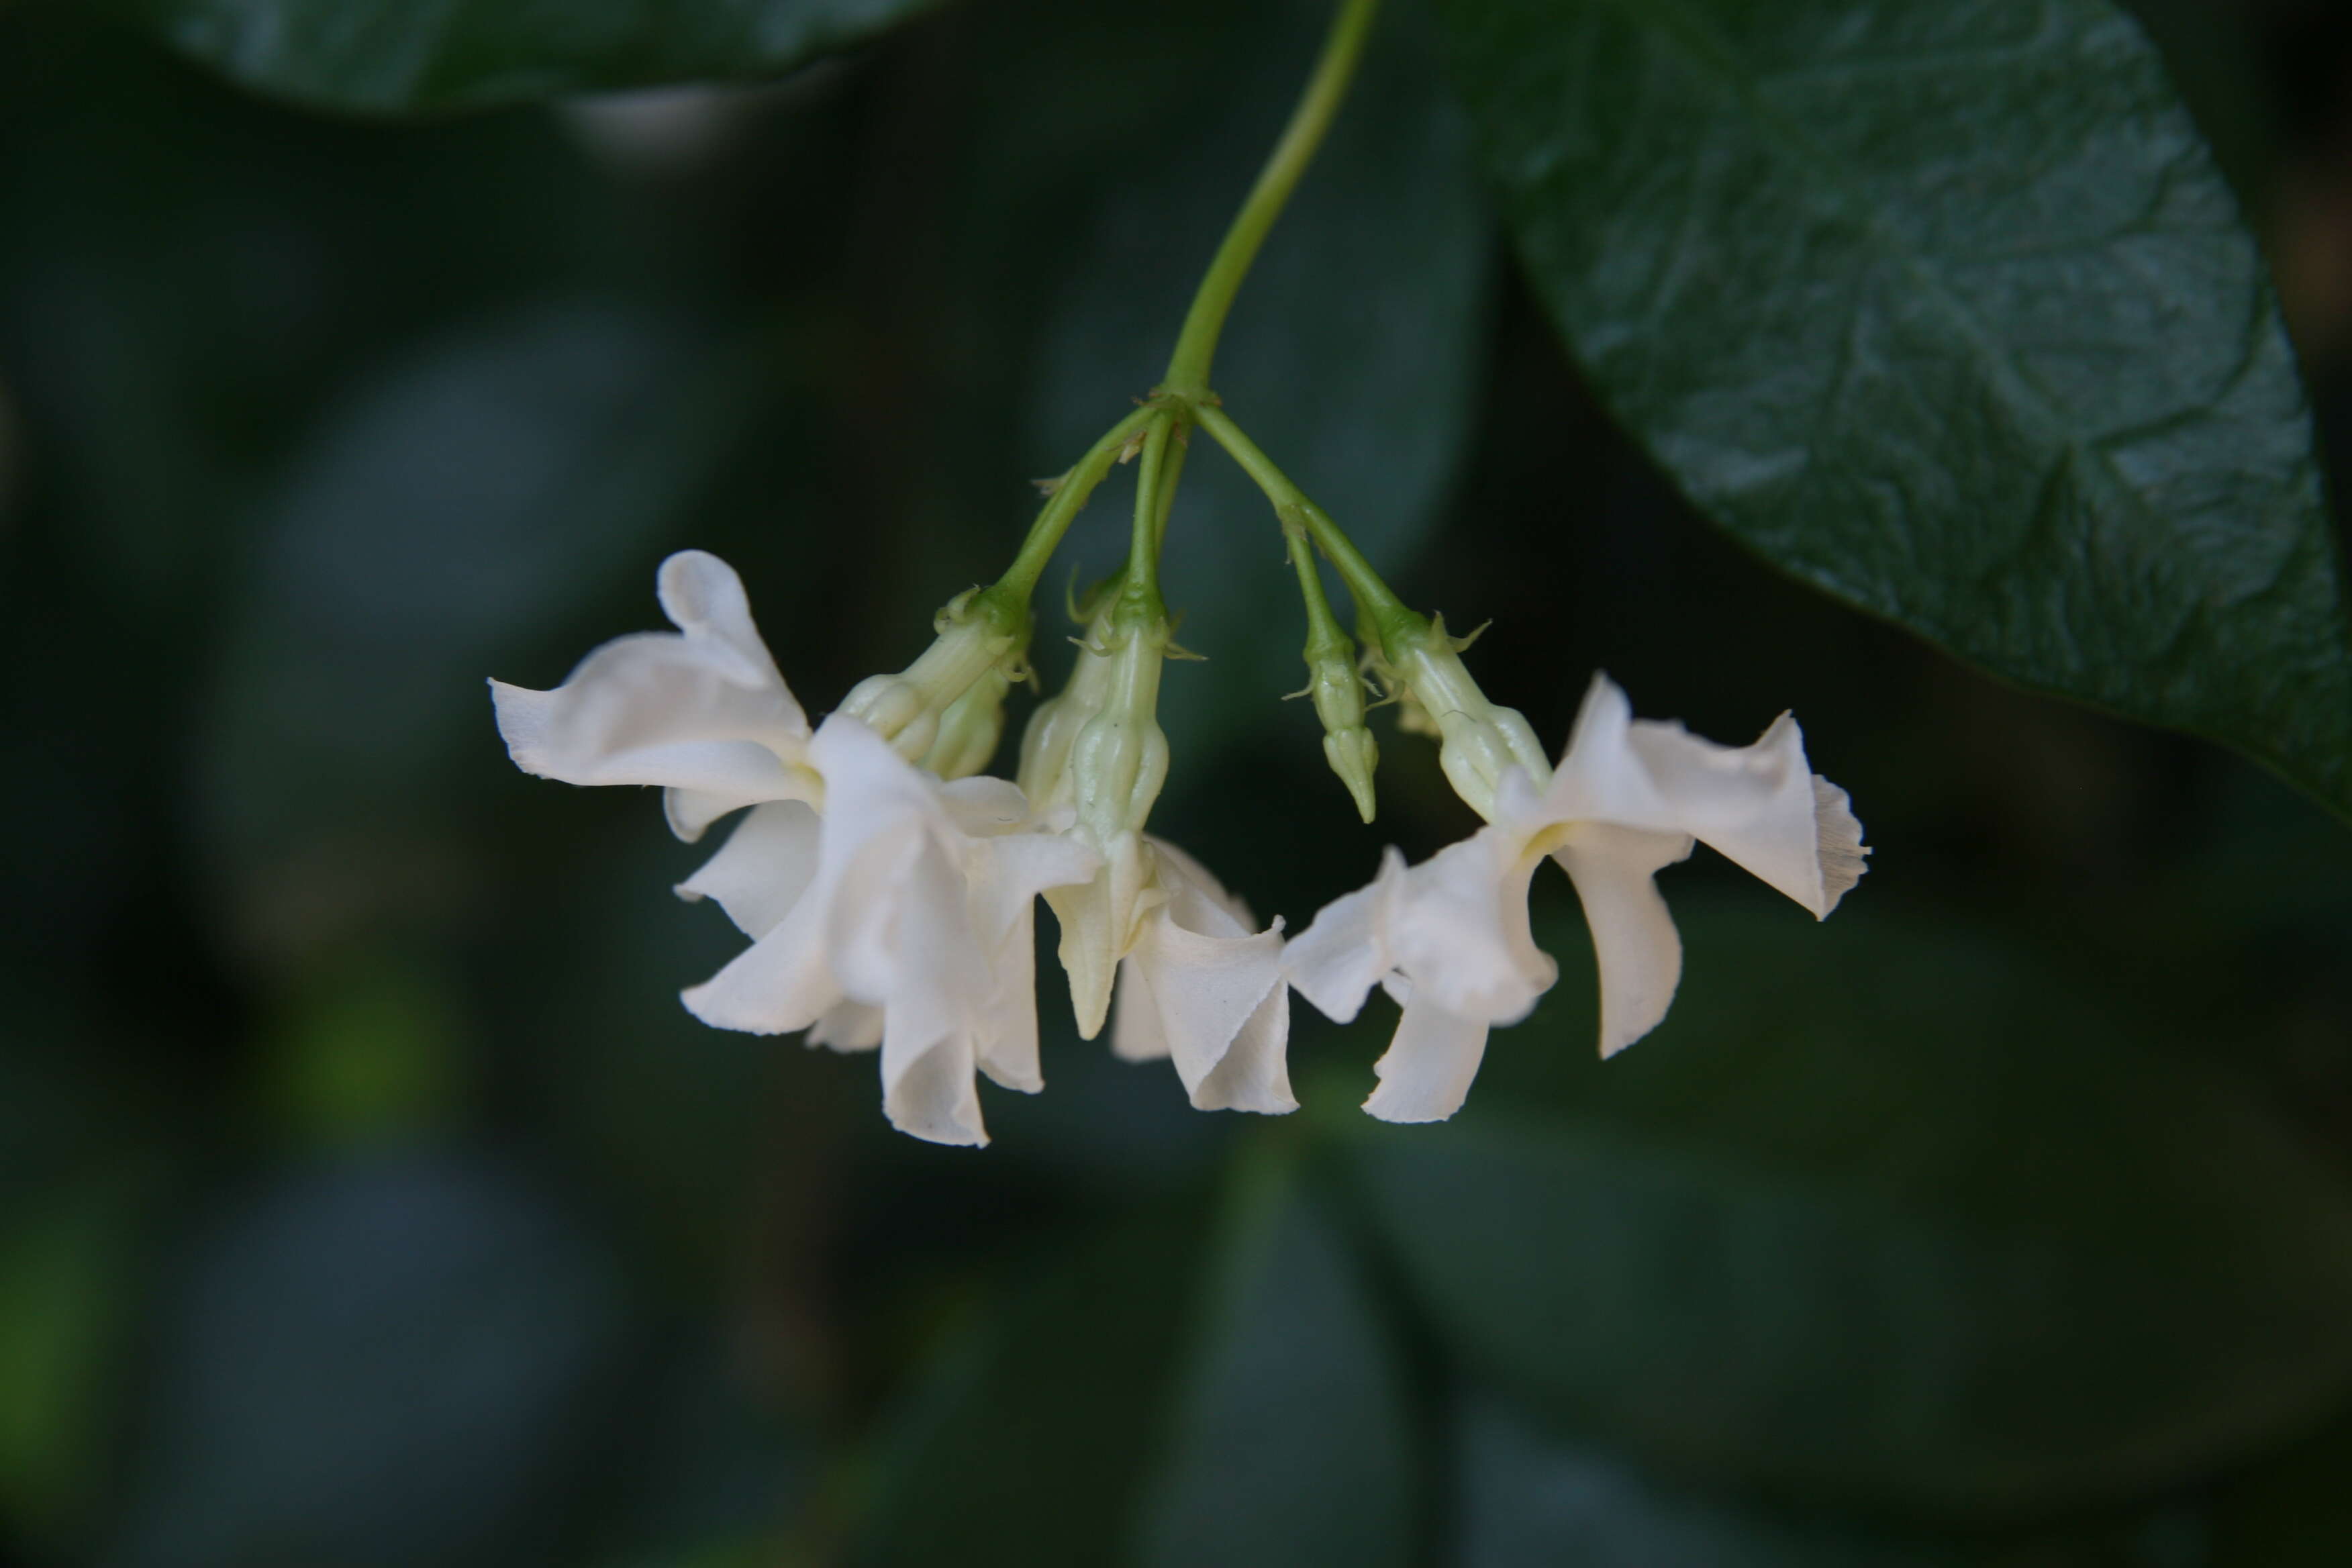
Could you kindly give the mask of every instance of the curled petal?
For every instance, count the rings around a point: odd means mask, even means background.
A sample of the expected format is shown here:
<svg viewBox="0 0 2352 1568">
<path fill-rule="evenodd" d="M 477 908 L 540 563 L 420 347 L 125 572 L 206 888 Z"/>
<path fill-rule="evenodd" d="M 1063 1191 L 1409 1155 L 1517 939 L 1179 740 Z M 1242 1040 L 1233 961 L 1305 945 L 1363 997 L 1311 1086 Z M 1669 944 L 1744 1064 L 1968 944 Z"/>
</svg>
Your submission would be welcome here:
<svg viewBox="0 0 2352 1568">
<path fill-rule="evenodd" d="M 747 595 L 738 574 L 719 557 L 700 550 L 673 552 L 657 569 L 657 596 L 666 615 L 690 642 L 730 654 L 738 660 L 738 681 L 747 686 L 783 688 L 782 680 L 751 616 Z M 792 710 L 795 727 L 805 735 L 807 725 L 795 702 Z"/>
<path fill-rule="evenodd" d="M 973 1053 L 969 1037 L 951 1035 L 920 1042 L 898 1025 L 896 1010 L 886 1020 L 882 1048 L 886 1116 L 898 1130 L 931 1142 L 964 1146 L 983 1146 L 989 1142 L 982 1118 L 975 1079 Z"/>
<path fill-rule="evenodd" d="M 1374 1066 L 1380 1083 L 1362 1108 L 1374 1117 L 1392 1122 L 1427 1122 L 1448 1119 L 1461 1107 L 1482 1060 L 1489 1026 L 1483 1021 L 1454 1013 L 1419 994 L 1406 1005 L 1389 1048 Z"/>
<path fill-rule="evenodd" d="M 1220 886 L 1192 875 L 1189 858 L 1162 857 L 1156 869 L 1166 900 L 1147 917 L 1121 975 L 1130 1006 L 1146 998 L 1158 1021 L 1157 1032 L 1196 1107 L 1284 1113 L 1295 1109 L 1284 1058 L 1288 1026 L 1280 925 L 1254 934 L 1237 916 Z"/>
<path fill-rule="evenodd" d="M 803 764 L 807 722 L 751 625 L 740 582 L 718 558 L 689 551 L 665 562 L 660 576 L 663 605 L 681 631 L 622 637 L 593 651 L 556 690 L 540 691 L 490 682 L 499 729 L 517 764 L 530 773 L 577 784 L 662 785 L 673 829 L 690 841 L 725 812 L 764 802 L 814 798 L 816 778 Z"/>
<path fill-rule="evenodd" d="M 1687 858 L 1694 842 L 1689 836 L 1598 824 L 1577 825 L 1553 855 L 1573 880 L 1591 931 L 1599 973 L 1601 1055 L 1606 1058 L 1648 1033 L 1663 1020 L 1677 988 L 1682 961 L 1678 933 L 1654 880 L 1655 871 Z"/>
<path fill-rule="evenodd" d="M 693 1015 L 710 1026 L 762 1034 L 791 1033 L 814 1026 L 845 1000 L 827 963 L 826 899 L 814 885 L 792 908 L 784 919 L 708 981 L 682 993 L 682 1000 Z"/>
<path fill-rule="evenodd" d="M 1305 931 L 1290 940 L 1284 951 L 1284 971 L 1291 985 L 1335 1023 L 1352 1023 L 1370 992 L 1391 968 L 1392 961 L 1386 940 L 1408 874 L 1403 858 L 1395 847 L 1388 847 L 1374 881 L 1323 907 Z"/>
<path fill-rule="evenodd" d="M 1816 806 L 1817 844 L 1823 886 L 1823 902 L 1817 914 L 1823 919 L 1869 868 L 1865 858 L 1872 851 L 1862 843 L 1863 828 L 1852 811 L 1846 792 L 1817 774 L 1811 779 Z"/>
<path fill-rule="evenodd" d="M 976 1089 L 977 1040 L 988 979 L 971 931 L 961 878 L 938 846 L 921 843 L 918 854 L 879 857 L 875 871 L 896 883 L 887 930 L 861 931 L 849 941 L 863 950 L 839 970 L 845 989 L 856 998 L 885 1008 L 881 1066 L 886 1115 L 898 1129 L 934 1142 L 985 1144 Z"/>
<path fill-rule="evenodd" d="M 1186 1079 L 1192 1105 L 1200 1110 L 1234 1110 L 1269 1114 L 1285 1114 L 1298 1109 L 1286 1072 L 1288 1008 L 1286 989 L 1277 984 L 1249 1016 L 1216 1064 L 1197 1080 Z"/>
<path fill-rule="evenodd" d="M 732 832 L 722 848 L 675 890 L 688 900 L 713 898 L 744 933 L 756 940 L 780 925 L 815 877 L 821 823 L 815 810 L 801 801 L 765 804 L 752 808 Z"/>
<path fill-rule="evenodd" d="M 1596 676 L 1543 802 L 1543 814 L 1554 822 L 1592 822 L 1694 836 L 1817 915 L 1825 915 L 1832 902 L 1819 806 L 1798 723 L 1783 713 L 1750 746 L 1728 748 L 1692 735 L 1680 723 L 1633 721 L 1623 692 L 1603 676 Z"/>
</svg>

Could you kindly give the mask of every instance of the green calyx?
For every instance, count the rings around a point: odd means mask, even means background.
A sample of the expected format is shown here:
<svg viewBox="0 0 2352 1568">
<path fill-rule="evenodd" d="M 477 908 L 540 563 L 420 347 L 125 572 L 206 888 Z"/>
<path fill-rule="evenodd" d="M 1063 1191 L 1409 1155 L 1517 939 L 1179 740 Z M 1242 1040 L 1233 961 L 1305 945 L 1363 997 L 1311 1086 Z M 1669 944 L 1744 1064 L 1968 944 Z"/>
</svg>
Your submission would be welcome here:
<svg viewBox="0 0 2352 1568">
<path fill-rule="evenodd" d="M 1013 683 L 1028 679 L 1025 658 L 1032 629 L 1026 596 L 1009 594 L 1002 586 L 972 588 L 950 602 L 935 619 L 936 640 L 903 672 L 870 677 L 852 689 L 838 710 L 866 724 L 908 760 L 933 767 L 943 778 L 963 777 L 986 766 L 1003 727 L 1003 699 Z"/>
</svg>

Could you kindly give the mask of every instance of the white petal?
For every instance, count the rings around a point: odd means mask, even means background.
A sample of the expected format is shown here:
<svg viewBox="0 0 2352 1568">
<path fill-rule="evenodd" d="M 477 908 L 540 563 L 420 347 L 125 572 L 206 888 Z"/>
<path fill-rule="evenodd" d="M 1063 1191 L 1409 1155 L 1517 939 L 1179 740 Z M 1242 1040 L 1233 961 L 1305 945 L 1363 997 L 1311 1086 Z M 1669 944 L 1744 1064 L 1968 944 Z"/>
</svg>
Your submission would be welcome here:
<svg viewBox="0 0 2352 1568">
<path fill-rule="evenodd" d="M 837 711 L 824 719 L 808 745 L 808 758 L 825 781 L 824 810 L 829 830 L 848 842 L 861 842 L 877 832 L 898 830 L 908 818 L 951 833 L 953 825 L 936 778 L 901 758 L 866 725 Z"/>
<path fill-rule="evenodd" d="M 1116 984 L 1111 1026 L 1111 1047 L 1114 1056 L 1129 1062 L 1144 1062 L 1162 1059 L 1170 1056 L 1170 1048 L 1150 984 L 1132 957 L 1120 964 Z"/>
<path fill-rule="evenodd" d="M 811 1047 L 822 1046 L 845 1053 L 873 1049 L 880 1044 L 884 1034 L 885 1014 L 882 1008 L 845 1000 L 825 1012 L 809 1030 L 805 1041 Z"/>
<path fill-rule="evenodd" d="M 894 880 L 887 929 L 865 931 L 836 944 L 836 970 L 851 995 L 885 1005 L 882 1064 L 886 1115 L 903 1131 L 936 1142 L 985 1143 L 974 1080 L 977 1065 L 975 1037 L 986 998 L 986 971 L 973 944 L 960 879 L 940 847 L 922 840 L 918 854 L 880 860 Z M 858 950 L 847 963 L 841 959 L 844 945 Z"/>
<path fill-rule="evenodd" d="M 1454 1014 L 1419 996 L 1406 1005 L 1389 1048 L 1374 1066 L 1380 1083 L 1362 1108 L 1372 1116 L 1392 1122 L 1424 1122 L 1446 1120 L 1461 1108 L 1482 1059 L 1489 1027 L 1485 1022 Z"/>
<path fill-rule="evenodd" d="M 1010 924 L 999 934 L 989 968 L 989 991 L 981 1010 L 976 1049 L 979 1068 L 998 1085 L 1031 1094 L 1044 1088 L 1039 1056 L 1035 1000 L 1034 903 L 1024 901 Z"/>
<path fill-rule="evenodd" d="M 1171 904 L 1163 904 L 1146 918 L 1127 967 L 1155 1004 L 1163 1039 L 1196 1108 L 1282 1111 L 1295 1109 L 1281 1063 L 1287 1026 L 1286 1007 L 1277 1007 L 1249 1043 L 1244 1057 L 1211 1089 L 1209 1084 L 1267 1002 L 1286 995 L 1282 970 L 1283 942 L 1278 927 L 1254 935 L 1215 936 L 1187 930 L 1174 917 Z M 1220 925 L 1231 920 L 1220 910 Z"/>
<path fill-rule="evenodd" d="M 739 661 L 740 678 L 746 685 L 783 687 L 783 681 L 752 619 L 746 593 L 737 574 L 725 562 L 705 551 L 690 550 L 672 553 L 657 569 L 657 596 L 666 615 L 689 640 L 724 649 Z M 795 727 L 804 735 L 808 728 L 796 702 L 792 707 Z"/>
<path fill-rule="evenodd" d="M 1087 882 L 1100 865 L 1100 858 L 1091 847 L 1068 834 L 1022 832 L 978 841 L 971 858 L 974 920 L 983 940 L 992 945 L 1001 942 L 1015 918 L 1026 922 L 1031 917 L 1035 898 L 1048 889 Z"/>
<path fill-rule="evenodd" d="M 1119 831 L 1100 846 L 1102 864 L 1087 882 L 1049 888 L 1045 895 L 1061 930 L 1056 952 L 1069 983 L 1074 1012 L 1081 1038 L 1092 1039 L 1100 1032 L 1108 1014 L 1118 963 L 1135 939 L 1148 895 L 1157 897 L 1154 862 L 1140 833 Z"/>
<path fill-rule="evenodd" d="M 924 1037 L 899 1026 L 899 1010 L 894 1008 L 887 1021 L 882 1045 L 885 1113 L 894 1127 L 915 1137 L 947 1145 L 982 1146 L 988 1142 L 978 1100 L 971 1043 L 968 1036 L 954 1034 Z"/>
<path fill-rule="evenodd" d="M 1814 791 L 1799 725 L 1785 712 L 1751 745 L 1740 748 L 1720 746 L 1687 733 L 1679 724 L 1642 722 L 1633 725 L 1631 742 L 1674 814 L 1675 826 L 1697 838 L 1817 915 L 1826 913 Z"/>
<path fill-rule="evenodd" d="M 1402 854 L 1392 847 L 1384 850 L 1381 868 L 1373 882 L 1323 907 L 1305 931 L 1290 940 L 1284 952 L 1284 969 L 1290 984 L 1331 1020 L 1344 1025 L 1355 1019 L 1370 990 L 1391 967 L 1391 958 L 1384 942 L 1396 902 L 1402 895 L 1407 873 Z"/>
<path fill-rule="evenodd" d="M 682 998 L 689 1012 L 709 1026 L 761 1034 L 790 1033 L 812 1026 L 844 1001 L 844 996 L 828 966 L 825 919 L 829 900 L 814 887 L 794 904 L 785 919 L 704 984 L 683 992 Z"/>
<path fill-rule="evenodd" d="M 1178 916 L 1189 928 L 1214 934 L 1240 934 L 1259 929 L 1247 903 L 1229 891 L 1198 859 L 1170 841 L 1148 835 L 1146 840 L 1159 862 L 1163 885 L 1187 900 L 1186 911 Z M 1215 908 L 1231 924 L 1230 931 L 1217 929 L 1206 911 L 1195 913 L 1201 903 Z"/>
<path fill-rule="evenodd" d="M 1523 837 L 1507 826 L 1489 826 L 1410 869 L 1385 941 L 1395 968 L 1411 980 L 1414 997 L 1492 1025 L 1517 1022 L 1557 979 L 1557 966 L 1533 942 L 1528 918 L 1528 887 L 1537 858 L 1525 854 Z"/>
<path fill-rule="evenodd" d="M 820 829 L 818 815 L 807 804 L 794 801 L 758 805 L 746 815 L 717 854 L 675 889 L 683 899 L 715 899 L 742 931 L 756 940 L 780 924 L 809 885 L 816 870 Z"/>
<path fill-rule="evenodd" d="M 1818 915 L 1823 919 L 1868 869 L 1865 858 L 1872 851 L 1862 843 L 1863 828 L 1852 811 L 1847 793 L 1816 773 L 1812 780 L 1816 806 L 1817 842 L 1823 885 L 1823 902 Z"/>
<path fill-rule="evenodd" d="M 1298 1109 L 1286 1073 L 1287 989 L 1277 984 L 1244 1023 L 1220 1061 L 1198 1083 L 1190 1085 L 1192 1104 L 1202 1110 L 1228 1109 L 1270 1114 L 1285 1114 Z"/>
<path fill-rule="evenodd" d="M 1689 734 L 1679 723 L 1633 721 L 1624 693 L 1603 676 L 1596 676 L 1543 801 L 1542 815 L 1556 822 L 1594 822 L 1694 836 L 1820 916 L 1827 906 L 1815 798 L 1800 729 L 1785 713 L 1748 747 L 1726 747 Z"/>
<path fill-rule="evenodd" d="M 1581 823 L 1552 854 L 1573 880 L 1591 930 L 1599 971 L 1601 1056 L 1607 1058 L 1645 1035 L 1664 1018 L 1678 985 L 1682 947 L 1673 921 L 1653 879 L 1656 870 L 1686 858 L 1693 844 L 1689 836 Z"/>
<path fill-rule="evenodd" d="M 951 819 L 964 833 L 984 837 L 1013 831 L 1025 824 L 1029 815 L 1027 802 L 1017 785 L 1008 780 L 990 775 L 977 774 L 947 782 L 939 786 L 939 794 Z"/>
<path fill-rule="evenodd" d="M 662 602 L 682 631 L 623 637 L 593 651 L 558 689 L 545 692 L 490 682 L 499 724 L 517 764 L 528 772 L 573 784 L 658 785 L 675 792 L 667 804 L 673 829 L 690 840 L 725 812 L 764 802 L 813 797 L 816 781 L 801 764 L 808 732 L 806 721 L 752 627 L 739 581 L 716 557 L 690 552 L 665 562 L 660 577 Z"/>
</svg>

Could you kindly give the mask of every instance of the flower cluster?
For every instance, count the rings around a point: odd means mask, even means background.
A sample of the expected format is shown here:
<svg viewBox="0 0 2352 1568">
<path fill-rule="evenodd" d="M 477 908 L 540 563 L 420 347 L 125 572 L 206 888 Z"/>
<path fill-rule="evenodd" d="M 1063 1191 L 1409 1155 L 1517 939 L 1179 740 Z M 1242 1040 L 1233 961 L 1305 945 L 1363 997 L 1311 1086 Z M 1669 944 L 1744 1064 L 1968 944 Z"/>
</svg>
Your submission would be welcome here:
<svg viewBox="0 0 2352 1568">
<path fill-rule="evenodd" d="M 1028 1093 L 1042 1088 L 1033 966 L 1034 900 L 1049 904 L 1080 1030 L 1129 1060 L 1171 1059 L 1195 1107 L 1281 1113 L 1296 1109 L 1286 1069 L 1289 990 L 1346 1023 L 1379 984 L 1403 1009 L 1365 1110 L 1394 1122 L 1444 1119 L 1463 1104 L 1492 1026 L 1523 1018 L 1558 973 L 1529 935 L 1526 894 L 1536 867 L 1549 858 L 1570 877 L 1591 925 L 1601 981 L 1601 1050 L 1621 1050 L 1663 1018 L 1680 975 L 1680 942 L 1652 878 L 1703 841 L 1820 917 L 1856 881 L 1867 853 L 1843 793 L 1810 772 L 1796 723 L 1784 714 L 1752 746 L 1720 747 L 1671 724 L 1633 720 L 1622 691 L 1597 677 L 1556 765 L 1517 713 L 1486 701 L 1441 626 L 1390 607 L 1368 659 L 1383 684 L 1440 737 L 1444 772 L 1486 826 L 1416 867 L 1390 849 L 1371 883 L 1334 901 L 1286 943 L 1279 919 L 1264 929 L 1192 856 L 1144 831 L 1169 763 L 1155 712 L 1169 626 L 1148 578 L 1115 583 L 1090 620 L 1067 686 L 1034 710 L 1021 744 L 1018 783 L 982 774 L 1003 733 L 1004 696 L 1025 674 L 1026 592 L 975 591 L 947 606 L 933 647 L 904 672 L 866 680 L 813 730 L 755 626 L 741 582 L 714 555 L 686 551 L 661 564 L 658 599 L 677 631 L 625 637 L 597 648 L 553 691 L 491 683 L 499 727 L 519 767 L 567 784 L 659 785 L 671 831 L 691 843 L 728 815 L 741 813 L 719 850 L 676 890 L 717 902 L 751 945 L 683 1001 L 705 1023 L 855 1051 L 879 1048 L 885 1114 L 901 1131 L 943 1144 L 986 1142 L 976 1078 Z M 1362 694 L 1318 584 L 1309 590 L 1309 663 L 1332 763 L 1370 818 L 1372 753 Z"/>
</svg>

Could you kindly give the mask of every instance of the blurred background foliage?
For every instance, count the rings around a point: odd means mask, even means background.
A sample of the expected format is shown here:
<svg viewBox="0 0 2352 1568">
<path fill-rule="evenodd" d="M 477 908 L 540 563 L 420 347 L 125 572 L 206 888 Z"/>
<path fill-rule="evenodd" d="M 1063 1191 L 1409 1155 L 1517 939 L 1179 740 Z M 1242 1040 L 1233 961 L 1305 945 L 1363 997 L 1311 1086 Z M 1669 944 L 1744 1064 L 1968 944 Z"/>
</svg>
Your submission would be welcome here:
<svg viewBox="0 0 2352 1568">
<path fill-rule="evenodd" d="M 2008 689 L 1777 574 L 1704 524 L 1597 409 L 1502 246 L 1416 13 L 1402 5 L 1234 318 L 1219 387 L 1253 431 L 1421 602 L 1489 630 L 1473 662 L 1555 739 L 1595 667 L 1706 735 L 1742 739 L 1790 703 L 1872 829 L 1877 873 L 1824 928 L 1701 860 L 1669 875 L 1689 951 L 1684 998 L 1654 1039 L 1601 1068 L 1583 933 L 1565 883 L 1538 882 L 1538 919 L 1566 977 L 1530 1022 L 1500 1035 L 1458 1124 L 1394 1129 L 1356 1115 L 1388 1015 L 1342 1031 L 1295 1010 L 1301 1115 L 1276 1123 L 1191 1112 L 1172 1075 L 1076 1042 L 1049 983 L 1045 1095 L 990 1095 L 987 1152 L 932 1148 L 887 1131 L 870 1062 L 697 1026 L 674 1000 L 736 945 L 721 915 L 667 896 L 696 861 L 642 801 L 518 774 L 492 731 L 482 677 L 551 686 L 593 641 L 653 623 L 652 565 L 688 543 L 739 565 L 781 664 L 814 710 L 919 649 L 934 606 L 1001 564 L 1049 474 L 1150 383 L 1202 262 L 1312 52 L 1320 7 L 1001 0 L 941 8 L 781 81 L 384 121 L 321 112 L 233 87 L 63 0 L 0 5 L 0 1560 L 162 1568 L 1002 1563 L 1796 1568 L 2300 1568 L 2352 1557 L 2352 839 L 2242 760 Z M 1298 704 L 1295 596 L 1260 502 L 1203 451 L 1176 519 L 1167 588 L 1207 662 L 1169 675 L 1174 768 L 1156 824 L 1294 929 L 1396 843 L 1418 858 L 1467 826 L 1424 746 L 1385 731 L 1381 822 L 1358 826 Z M 2141 11 L 2263 236 L 2336 471 L 2352 438 L 2352 26 L 2320 4 L 2146 0 Z M 1106 564 L 1119 526 L 1108 504 L 1081 525 L 1080 560 Z"/>
</svg>

